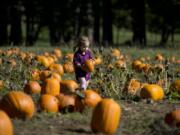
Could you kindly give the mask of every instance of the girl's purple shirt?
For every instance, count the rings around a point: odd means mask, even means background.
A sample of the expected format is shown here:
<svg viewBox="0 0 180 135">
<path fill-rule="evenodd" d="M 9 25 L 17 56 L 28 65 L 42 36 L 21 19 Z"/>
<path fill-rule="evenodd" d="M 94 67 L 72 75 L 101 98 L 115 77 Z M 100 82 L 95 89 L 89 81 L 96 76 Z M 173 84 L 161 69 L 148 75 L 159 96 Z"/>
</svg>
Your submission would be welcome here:
<svg viewBox="0 0 180 135">
<path fill-rule="evenodd" d="M 84 55 L 80 49 L 76 51 L 73 58 L 73 64 L 75 68 L 75 75 L 77 80 L 79 79 L 77 78 L 84 77 L 85 77 L 86 80 L 89 80 L 91 76 L 90 73 L 83 70 L 79 67 L 77 67 L 78 64 L 82 64 L 80 65 L 84 64 L 84 62 L 88 59 L 92 59 L 92 55 L 90 51 L 91 50 L 87 50 Z"/>
</svg>

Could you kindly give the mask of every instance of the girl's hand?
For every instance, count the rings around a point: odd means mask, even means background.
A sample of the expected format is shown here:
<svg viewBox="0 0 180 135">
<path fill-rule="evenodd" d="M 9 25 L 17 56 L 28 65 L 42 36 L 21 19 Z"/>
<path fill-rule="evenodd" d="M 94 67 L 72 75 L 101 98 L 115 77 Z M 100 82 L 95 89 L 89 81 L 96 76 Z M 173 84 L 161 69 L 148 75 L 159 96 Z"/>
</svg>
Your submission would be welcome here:
<svg viewBox="0 0 180 135">
<path fill-rule="evenodd" d="M 79 63 L 75 66 L 80 67 L 81 67 L 81 64 Z"/>
</svg>

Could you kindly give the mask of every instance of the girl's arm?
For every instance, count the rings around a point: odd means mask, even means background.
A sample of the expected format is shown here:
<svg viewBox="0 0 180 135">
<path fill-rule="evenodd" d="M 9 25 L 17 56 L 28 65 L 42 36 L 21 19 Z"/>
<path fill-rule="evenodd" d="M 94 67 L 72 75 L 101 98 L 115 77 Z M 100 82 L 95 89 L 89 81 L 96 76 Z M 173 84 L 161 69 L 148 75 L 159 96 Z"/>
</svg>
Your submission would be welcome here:
<svg viewBox="0 0 180 135">
<path fill-rule="evenodd" d="M 79 67 L 81 67 L 81 63 L 79 55 L 75 54 L 73 60 L 73 62 L 74 66 Z"/>
</svg>

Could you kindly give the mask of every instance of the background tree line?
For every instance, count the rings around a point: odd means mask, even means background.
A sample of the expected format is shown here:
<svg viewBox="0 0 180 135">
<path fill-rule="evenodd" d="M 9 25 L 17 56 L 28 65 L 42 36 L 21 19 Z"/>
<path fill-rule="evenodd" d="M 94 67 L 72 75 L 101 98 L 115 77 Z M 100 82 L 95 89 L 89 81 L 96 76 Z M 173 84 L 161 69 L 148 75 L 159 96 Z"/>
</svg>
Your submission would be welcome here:
<svg viewBox="0 0 180 135">
<path fill-rule="evenodd" d="M 118 29 L 125 28 L 131 30 L 133 34 L 131 41 L 132 44 L 136 44 L 145 46 L 148 44 L 147 39 L 146 32 L 148 31 L 157 33 L 161 34 L 160 45 L 165 45 L 170 37 L 172 43 L 174 43 L 174 33 L 179 32 L 180 28 L 180 18 L 178 14 L 180 11 L 180 0 L 111 0 L 7 0 L 0 3 L 0 45 L 22 45 L 23 42 L 27 46 L 31 46 L 35 44 L 42 29 L 44 27 L 48 28 L 49 33 L 49 37 L 51 45 L 56 45 L 62 42 L 68 42 L 83 34 L 88 36 L 93 42 L 98 44 L 102 43 L 106 45 L 113 44 L 113 25 Z M 22 34 L 22 24 L 25 24 L 25 31 L 26 35 L 24 37 Z"/>
</svg>

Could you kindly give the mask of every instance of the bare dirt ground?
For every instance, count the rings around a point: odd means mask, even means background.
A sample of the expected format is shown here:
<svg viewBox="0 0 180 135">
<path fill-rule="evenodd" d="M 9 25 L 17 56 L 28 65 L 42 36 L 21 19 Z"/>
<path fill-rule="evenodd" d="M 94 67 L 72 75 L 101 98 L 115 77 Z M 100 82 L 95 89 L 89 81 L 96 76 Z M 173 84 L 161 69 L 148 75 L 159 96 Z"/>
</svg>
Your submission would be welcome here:
<svg viewBox="0 0 180 135">
<path fill-rule="evenodd" d="M 164 123 L 164 118 L 166 113 L 176 108 L 180 108 L 180 103 L 171 103 L 167 101 L 162 101 L 153 103 L 149 103 L 146 101 L 142 101 L 142 100 L 138 102 L 121 100 L 122 101 L 117 101 L 120 103 L 122 110 L 122 116 L 119 127 L 117 131 L 116 135 L 180 135 L 180 129 L 174 127 L 170 127 Z M 45 113 L 36 113 L 34 117 L 30 120 L 13 119 L 14 129 L 15 135 L 95 135 L 91 130 L 90 125 L 92 110 L 87 108 L 82 114 L 77 112 L 64 114 L 60 113 L 55 114 Z"/>
</svg>

